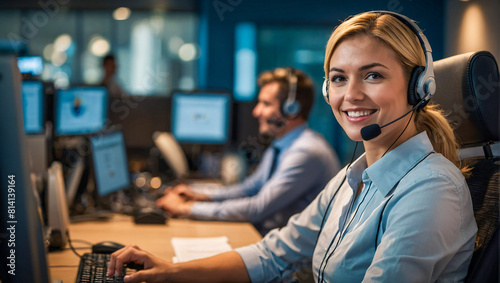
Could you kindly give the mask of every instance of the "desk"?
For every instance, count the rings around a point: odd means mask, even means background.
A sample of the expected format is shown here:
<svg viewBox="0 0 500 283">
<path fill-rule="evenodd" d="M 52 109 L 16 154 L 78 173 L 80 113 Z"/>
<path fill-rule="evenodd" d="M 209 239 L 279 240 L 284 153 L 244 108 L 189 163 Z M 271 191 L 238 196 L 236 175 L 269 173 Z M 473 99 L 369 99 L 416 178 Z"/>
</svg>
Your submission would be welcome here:
<svg viewBox="0 0 500 283">
<path fill-rule="evenodd" d="M 184 219 L 169 219 L 166 225 L 138 225 L 134 223 L 131 217 L 122 215 L 115 215 L 111 220 L 99 222 L 89 222 L 75 223 L 71 224 L 69 229 L 72 242 L 74 247 L 88 247 L 88 245 L 77 240 L 84 240 L 93 243 L 104 241 L 112 241 L 120 243 L 124 245 L 131 244 L 135 244 L 147 251 L 166 260 L 171 260 L 175 254 L 170 241 L 171 237 L 208 237 L 227 236 L 229 240 L 229 244 L 234 248 L 240 247 L 257 242 L 261 239 L 261 236 L 251 224 L 247 223 L 225 222 L 213 222 L 199 221 Z M 65 282 L 75 282 L 80 259 L 70 250 L 68 245 L 67 249 L 49 253 L 48 258 L 51 274 L 51 278 L 57 279 L 61 279 Z M 90 251 L 90 246 L 89 249 L 77 249 L 78 253 L 82 254 Z M 55 267 L 57 266 L 69 266 L 67 267 Z"/>
</svg>

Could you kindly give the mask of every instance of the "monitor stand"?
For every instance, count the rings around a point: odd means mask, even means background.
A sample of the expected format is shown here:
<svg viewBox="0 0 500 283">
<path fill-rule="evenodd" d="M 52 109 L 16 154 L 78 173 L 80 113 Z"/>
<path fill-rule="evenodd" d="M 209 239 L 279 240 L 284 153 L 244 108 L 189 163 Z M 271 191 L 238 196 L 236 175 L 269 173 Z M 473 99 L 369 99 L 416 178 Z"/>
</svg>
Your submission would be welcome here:
<svg viewBox="0 0 500 283">
<path fill-rule="evenodd" d="M 56 148 L 59 154 L 59 159 L 62 161 L 65 173 L 65 183 L 67 190 L 67 200 L 70 210 L 70 222 L 76 222 L 102 220 L 106 220 L 112 217 L 111 209 L 106 209 L 98 200 L 92 165 L 90 148 L 88 140 L 85 137 L 79 136 L 77 137 L 65 137 L 60 139 L 56 144 Z"/>
</svg>

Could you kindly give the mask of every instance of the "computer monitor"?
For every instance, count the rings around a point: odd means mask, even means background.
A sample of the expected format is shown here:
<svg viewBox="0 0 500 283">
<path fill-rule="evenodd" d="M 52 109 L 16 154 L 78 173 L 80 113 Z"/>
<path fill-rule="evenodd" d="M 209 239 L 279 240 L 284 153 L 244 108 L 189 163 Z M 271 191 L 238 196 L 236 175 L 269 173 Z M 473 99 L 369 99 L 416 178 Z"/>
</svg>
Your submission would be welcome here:
<svg viewBox="0 0 500 283">
<path fill-rule="evenodd" d="M 118 130 L 109 133 L 97 134 L 90 137 L 90 141 L 92 153 L 93 164 L 95 179 L 98 195 L 103 196 L 108 195 L 119 190 L 127 188 L 131 183 L 126 153 L 125 144 L 122 132 Z"/>
<path fill-rule="evenodd" d="M 19 71 L 23 74 L 27 74 L 31 76 L 37 76 L 41 75 L 43 68 L 43 62 L 41 57 L 39 56 L 25 56 L 21 57 L 18 57 L 17 66 L 18 64 Z"/>
<path fill-rule="evenodd" d="M 0 103 L 0 135 L 3 139 L 0 143 L 0 175 L 3 179 L 2 189 L 0 191 L 0 201 L 2 208 L 0 212 L 0 219 L 2 226 L 7 228 L 0 235 L 0 282 L 49 282 L 49 274 L 44 237 L 42 220 L 36 195 L 30 178 L 25 136 L 23 127 L 21 89 L 21 76 L 17 66 L 15 57 L 0 57 L 0 89 L 2 93 L 2 103 Z"/>
<path fill-rule="evenodd" d="M 174 93 L 172 97 L 172 109 L 171 130 L 176 140 L 182 143 L 213 144 L 226 144 L 229 140 L 230 107 L 231 103 L 230 96 L 225 93 Z"/>
<path fill-rule="evenodd" d="M 23 81 L 21 86 L 22 98 L 23 109 L 24 125 L 25 132 L 28 134 L 42 134 L 44 131 L 44 87 L 43 82 L 39 81 Z"/>
<path fill-rule="evenodd" d="M 165 132 L 170 132 L 171 104 L 170 97 L 162 96 L 131 96 L 129 97 L 116 97 L 110 98 L 109 110 L 108 111 L 109 122 L 114 126 L 120 126 L 122 130 L 126 144 L 127 149 L 146 149 L 148 152 L 154 145 L 152 136 L 156 131 Z"/>
<path fill-rule="evenodd" d="M 107 105 L 108 93 L 106 88 L 102 87 L 73 87 L 66 90 L 58 90 L 56 94 L 55 111 L 55 134 L 59 136 L 72 135 L 79 135 L 97 132 L 103 129 L 106 123 L 107 115 Z"/>
</svg>

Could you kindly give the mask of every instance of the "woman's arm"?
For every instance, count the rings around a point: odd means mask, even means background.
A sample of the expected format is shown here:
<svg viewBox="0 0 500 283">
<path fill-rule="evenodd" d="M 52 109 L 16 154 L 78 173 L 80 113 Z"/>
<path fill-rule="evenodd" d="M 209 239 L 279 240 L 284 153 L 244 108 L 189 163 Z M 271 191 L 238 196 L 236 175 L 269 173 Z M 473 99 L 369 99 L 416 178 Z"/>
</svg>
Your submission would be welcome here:
<svg viewBox="0 0 500 283">
<path fill-rule="evenodd" d="M 119 274 L 125 264 L 131 262 L 144 265 L 144 269 L 133 274 L 127 275 L 124 279 L 125 282 L 251 282 L 246 268 L 239 254 L 233 251 L 224 253 L 207 258 L 176 264 L 171 263 L 152 255 L 142 250 L 136 246 L 128 246 L 112 254 L 110 264 L 109 262 L 108 276 L 115 274 Z"/>
</svg>

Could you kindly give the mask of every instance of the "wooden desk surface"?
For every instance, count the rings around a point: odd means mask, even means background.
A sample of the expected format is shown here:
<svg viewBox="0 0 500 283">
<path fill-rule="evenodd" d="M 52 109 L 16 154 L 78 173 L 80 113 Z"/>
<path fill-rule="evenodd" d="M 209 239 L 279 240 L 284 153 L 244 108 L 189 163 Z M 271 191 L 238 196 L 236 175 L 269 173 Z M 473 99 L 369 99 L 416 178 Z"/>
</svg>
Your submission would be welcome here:
<svg viewBox="0 0 500 283">
<path fill-rule="evenodd" d="M 109 221 L 75 223 L 70 225 L 69 231 L 72 242 L 78 253 L 82 254 L 91 251 L 89 244 L 78 241 L 83 240 L 93 244 L 104 241 L 113 241 L 124 245 L 133 244 L 157 256 L 170 261 L 175 254 L 170 241 L 172 237 L 210 237 L 227 236 L 232 248 L 240 247 L 260 241 L 261 236 L 252 225 L 248 223 L 199 221 L 183 219 L 169 219 L 166 225 L 136 225 L 130 216 L 117 215 Z M 61 279 L 65 282 L 75 282 L 80 259 L 71 251 L 68 244 L 66 250 L 50 252 L 48 257 L 51 274 L 51 278 Z M 83 247 L 88 247 L 88 249 L 77 249 Z"/>
</svg>

